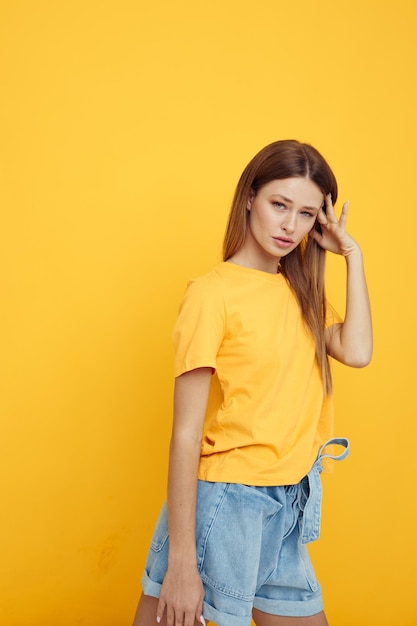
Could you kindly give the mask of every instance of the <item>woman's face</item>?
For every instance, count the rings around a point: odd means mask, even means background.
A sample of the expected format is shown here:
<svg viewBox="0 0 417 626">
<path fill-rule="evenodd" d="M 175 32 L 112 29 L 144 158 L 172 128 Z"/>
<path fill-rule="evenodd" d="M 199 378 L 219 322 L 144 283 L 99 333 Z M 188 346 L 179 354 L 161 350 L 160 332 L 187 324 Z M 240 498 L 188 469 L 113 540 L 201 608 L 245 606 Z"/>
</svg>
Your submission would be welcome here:
<svg viewBox="0 0 417 626">
<path fill-rule="evenodd" d="M 247 208 L 250 213 L 249 217 L 247 237 L 239 255 L 242 259 L 246 258 L 251 267 L 265 271 L 276 273 L 279 260 L 294 250 L 314 226 L 317 216 L 324 202 L 324 196 L 318 186 L 308 178 L 294 177 L 290 178 L 274 180 L 260 188 L 256 194 L 252 191 L 247 203 Z"/>
</svg>

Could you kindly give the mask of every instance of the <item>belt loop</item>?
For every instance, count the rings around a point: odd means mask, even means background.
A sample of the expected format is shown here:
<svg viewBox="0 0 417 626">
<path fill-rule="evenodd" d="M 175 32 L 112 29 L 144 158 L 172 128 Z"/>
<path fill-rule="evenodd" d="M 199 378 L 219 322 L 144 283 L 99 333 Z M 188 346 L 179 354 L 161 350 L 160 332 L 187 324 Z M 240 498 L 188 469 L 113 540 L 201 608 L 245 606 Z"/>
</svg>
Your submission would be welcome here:
<svg viewBox="0 0 417 626">
<path fill-rule="evenodd" d="M 320 473 L 323 469 L 321 464 L 324 459 L 328 458 L 332 459 L 336 461 L 340 461 L 344 459 L 349 455 L 350 451 L 350 444 L 348 438 L 332 438 L 326 442 L 320 447 L 315 464 L 313 464 L 318 466 Z M 331 445 L 339 445 L 345 448 L 341 453 L 337 455 L 328 454 L 323 454 L 324 450 Z"/>
<path fill-rule="evenodd" d="M 318 539 L 320 534 L 321 508 L 322 492 L 321 479 L 320 474 L 323 469 L 321 464 L 324 458 L 330 458 L 337 461 L 342 460 L 348 456 L 350 449 L 349 441 L 345 438 L 333 438 L 322 445 L 319 451 L 315 462 L 307 477 L 309 488 L 309 494 L 305 503 L 301 523 L 301 540 L 303 544 L 309 543 Z M 345 448 L 343 452 L 338 455 L 324 454 L 324 449 L 330 445 L 340 445 Z"/>
</svg>

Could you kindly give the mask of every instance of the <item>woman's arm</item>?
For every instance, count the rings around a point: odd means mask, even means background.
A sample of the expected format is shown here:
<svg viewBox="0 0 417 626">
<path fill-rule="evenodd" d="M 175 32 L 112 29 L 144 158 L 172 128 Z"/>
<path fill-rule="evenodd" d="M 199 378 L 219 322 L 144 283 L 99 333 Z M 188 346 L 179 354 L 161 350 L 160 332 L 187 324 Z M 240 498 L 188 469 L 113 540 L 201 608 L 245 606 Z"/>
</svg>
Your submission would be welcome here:
<svg viewBox="0 0 417 626">
<path fill-rule="evenodd" d="M 202 434 L 212 372 L 212 368 L 199 368 L 186 373 L 176 378 L 174 394 L 174 418 L 170 449 L 168 484 L 168 509 L 169 543 L 168 569 L 162 587 L 157 612 L 157 621 L 161 620 L 166 609 L 168 626 L 179 624 L 186 626 L 194 626 L 195 620 L 201 621 L 204 592 L 202 582 L 197 570 L 196 553 L 196 522 L 197 472 L 200 455 Z"/>
<path fill-rule="evenodd" d="M 337 218 L 329 195 L 326 199 L 326 214 L 322 210 L 317 218 L 322 230 L 322 235 L 314 231 L 310 235 L 325 249 L 345 257 L 347 269 L 346 306 L 345 318 L 343 324 L 336 324 L 326 329 L 326 338 L 327 350 L 330 355 L 344 364 L 356 367 L 364 367 L 370 362 L 373 348 L 371 312 L 361 250 L 355 240 L 347 234 L 345 229 L 348 209 L 348 202 L 343 205 L 341 216 Z"/>
<path fill-rule="evenodd" d="M 330 327 L 326 332 L 326 341 L 329 354 L 344 364 L 354 367 L 363 367 L 369 364 L 372 354 L 372 325 L 369 300 L 364 271 L 361 251 L 359 247 L 346 258 L 347 268 L 347 278 L 346 309 L 344 322 Z"/>
</svg>

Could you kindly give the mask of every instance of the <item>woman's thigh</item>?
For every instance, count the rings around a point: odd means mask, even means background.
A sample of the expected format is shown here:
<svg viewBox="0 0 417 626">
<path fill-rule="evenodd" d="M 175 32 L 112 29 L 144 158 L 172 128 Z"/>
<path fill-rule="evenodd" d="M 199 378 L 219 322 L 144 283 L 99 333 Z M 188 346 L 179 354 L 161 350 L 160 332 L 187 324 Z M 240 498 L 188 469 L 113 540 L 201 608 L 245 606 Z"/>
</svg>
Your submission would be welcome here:
<svg viewBox="0 0 417 626">
<path fill-rule="evenodd" d="M 256 626 L 329 626 L 324 612 L 321 612 L 311 616 L 305 617 L 286 617 L 273 615 L 254 609 L 253 612 L 253 618 Z"/>
</svg>

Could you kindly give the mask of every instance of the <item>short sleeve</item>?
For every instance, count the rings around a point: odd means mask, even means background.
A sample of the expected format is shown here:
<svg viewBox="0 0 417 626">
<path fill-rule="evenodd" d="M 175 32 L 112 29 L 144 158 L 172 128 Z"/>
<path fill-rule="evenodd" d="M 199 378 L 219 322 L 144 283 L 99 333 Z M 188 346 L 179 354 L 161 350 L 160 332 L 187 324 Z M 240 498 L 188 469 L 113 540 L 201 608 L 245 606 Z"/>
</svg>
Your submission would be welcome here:
<svg viewBox="0 0 417 626">
<path fill-rule="evenodd" d="M 224 300 L 220 282 L 215 276 L 208 275 L 189 282 L 187 287 L 172 334 L 172 339 L 175 353 L 174 364 L 174 374 L 176 378 L 186 372 L 201 367 L 211 367 L 215 371 L 218 351 L 223 339 L 225 326 Z"/>
<path fill-rule="evenodd" d="M 341 317 L 331 304 L 327 301 L 326 304 L 326 316 L 325 327 L 328 328 L 333 325 L 342 323 L 344 321 Z"/>
</svg>

